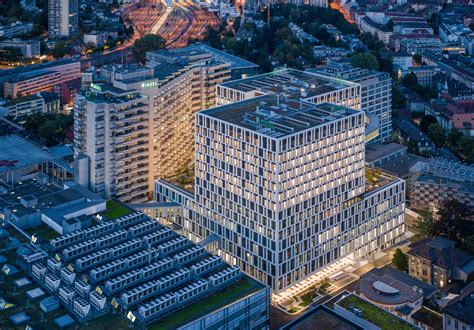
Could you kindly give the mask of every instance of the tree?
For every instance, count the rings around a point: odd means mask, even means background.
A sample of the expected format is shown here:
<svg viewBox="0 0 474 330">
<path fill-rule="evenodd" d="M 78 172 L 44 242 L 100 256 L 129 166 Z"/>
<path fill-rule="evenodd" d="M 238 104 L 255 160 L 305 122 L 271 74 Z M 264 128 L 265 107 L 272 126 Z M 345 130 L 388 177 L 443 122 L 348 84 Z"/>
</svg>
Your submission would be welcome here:
<svg viewBox="0 0 474 330">
<path fill-rule="evenodd" d="M 433 214 L 430 211 L 426 210 L 421 210 L 418 212 L 419 216 L 414 226 L 415 229 L 421 237 L 425 238 L 430 236 L 433 230 L 434 222 Z"/>
<path fill-rule="evenodd" d="M 452 148 L 457 148 L 458 145 L 463 135 L 459 130 L 455 129 L 451 129 L 448 135 L 447 140 L 447 141 Z"/>
<path fill-rule="evenodd" d="M 399 109 L 404 108 L 406 104 L 405 100 L 401 94 L 398 89 L 393 86 L 392 87 L 392 108 L 395 109 Z"/>
<path fill-rule="evenodd" d="M 446 138 L 444 130 L 438 123 L 433 123 L 428 126 L 427 136 L 428 135 L 433 142 L 437 147 L 441 147 L 445 144 Z"/>
<path fill-rule="evenodd" d="M 134 43 L 133 49 L 132 51 L 133 55 L 138 62 L 144 63 L 146 59 L 146 52 L 151 51 L 158 50 L 164 48 L 166 43 L 165 39 L 158 35 L 154 35 L 148 34 L 141 38 L 136 40 Z"/>
<path fill-rule="evenodd" d="M 463 246 L 470 254 L 474 255 L 474 235 L 468 235 L 470 236 L 466 236 L 463 242 Z"/>
<path fill-rule="evenodd" d="M 401 81 L 404 86 L 411 89 L 416 86 L 418 85 L 418 81 L 417 76 L 412 72 L 410 72 L 404 76 Z"/>
<path fill-rule="evenodd" d="M 393 256 L 392 261 L 395 267 L 401 271 L 406 272 L 408 271 L 408 257 L 400 250 L 402 249 L 397 248 Z"/>
<path fill-rule="evenodd" d="M 353 55 L 351 58 L 351 64 L 352 66 L 366 69 L 377 70 L 379 69 L 379 63 L 377 59 L 374 55 L 367 53 L 360 53 Z"/>
<path fill-rule="evenodd" d="M 413 59 L 415 62 L 416 63 L 420 65 L 421 65 L 422 61 L 422 56 L 419 54 L 414 54 L 413 57 Z"/>
<path fill-rule="evenodd" d="M 474 223 L 472 222 L 473 210 L 466 204 L 456 199 L 445 199 L 440 203 L 437 215 L 438 218 L 433 227 L 432 234 L 434 236 L 440 235 L 459 242 L 463 240 L 464 237 L 473 235 Z"/>
<path fill-rule="evenodd" d="M 427 133 L 428 129 L 428 127 L 432 124 L 436 123 L 437 125 L 437 121 L 435 117 L 431 115 L 426 115 L 422 117 L 422 118 L 419 125 L 422 132 Z"/>
</svg>

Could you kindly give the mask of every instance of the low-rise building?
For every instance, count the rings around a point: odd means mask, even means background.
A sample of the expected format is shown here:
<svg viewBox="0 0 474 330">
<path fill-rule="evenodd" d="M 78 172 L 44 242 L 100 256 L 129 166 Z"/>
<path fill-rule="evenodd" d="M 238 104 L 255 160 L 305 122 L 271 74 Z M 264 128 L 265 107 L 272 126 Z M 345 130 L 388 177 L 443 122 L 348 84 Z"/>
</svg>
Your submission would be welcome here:
<svg viewBox="0 0 474 330">
<path fill-rule="evenodd" d="M 461 330 L 468 329 L 470 330 L 474 328 L 474 282 L 471 283 L 461 290 L 460 295 L 454 299 L 446 306 L 442 309 L 443 315 L 443 330 Z"/>
<path fill-rule="evenodd" d="M 104 45 L 106 41 L 110 38 L 112 39 L 116 39 L 117 37 L 117 32 L 107 32 L 91 31 L 93 32 L 85 33 L 83 36 L 83 40 L 84 44 L 88 45 L 91 44 L 97 47 L 100 47 Z"/>
<path fill-rule="evenodd" d="M 18 21 L 13 23 L 5 25 L 0 25 L 0 36 L 2 37 L 9 38 L 29 33 L 33 30 L 33 23 L 27 23 Z"/>
<path fill-rule="evenodd" d="M 454 247 L 455 242 L 440 236 L 434 239 L 425 239 L 414 243 L 410 245 L 410 249 L 407 253 L 408 257 L 408 268 L 409 274 L 435 287 L 444 288 L 449 280 L 459 280 L 466 281 L 469 274 L 474 271 L 474 257 L 468 253 L 461 251 Z"/>
<path fill-rule="evenodd" d="M 20 120 L 25 118 L 33 113 L 38 112 L 45 113 L 45 105 L 44 100 L 41 96 L 37 95 L 30 95 L 23 97 L 19 98 L 1 102 L 4 103 L 0 105 L 0 116 L 8 117 L 16 121 Z"/>
<path fill-rule="evenodd" d="M 41 91 L 52 91 L 55 85 L 71 80 L 76 79 L 81 77 L 81 62 L 68 59 L 60 60 L 6 70 L 0 72 L 0 85 L 4 97 L 9 97 L 14 98 L 27 95 L 35 94 Z"/>
<path fill-rule="evenodd" d="M 362 31 L 375 35 L 376 37 L 387 45 L 389 44 L 390 38 L 393 34 L 393 32 L 384 25 L 376 22 L 367 16 L 361 19 L 361 27 Z"/>
<path fill-rule="evenodd" d="M 461 36 L 466 32 L 466 28 L 465 27 L 462 23 L 458 24 L 445 23 L 441 23 L 439 27 L 439 34 L 441 41 L 446 42 L 458 42 L 461 40 Z"/>
<path fill-rule="evenodd" d="M 358 287 L 360 292 L 361 296 L 376 305 L 398 315 L 404 319 L 411 320 L 411 316 L 421 308 L 424 300 L 432 298 L 436 292 L 435 288 L 402 272 L 391 268 L 379 269 L 375 268 L 362 276 Z"/>
<path fill-rule="evenodd" d="M 465 47 L 467 55 L 474 55 L 474 34 L 472 33 L 466 33 L 461 36 L 461 41 L 462 45 Z"/>
<path fill-rule="evenodd" d="M 315 58 L 318 59 L 328 59 L 326 58 L 335 59 L 345 57 L 353 53 L 353 52 L 344 48 L 338 47 L 330 47 L 322 45 L 318 45 L 320 46 L 314 46 L 313 49 L 313 53 Z"/>
<path fill-rule="evenodd" d="M 7 47 L 18 48 L 21 52 L 24 57 L 29 58 L 35 58 L 41 56 L 41 48 L 39 40 L 24 40 L 16 38 L 12 39 L 0 41 L 0 49 L 3 49 Z"/>
<path fill-rule="evenodd" d="M 470 137 L 474 137 L 474 113 L 463 113 L 461 114 L 454 114 L 451 119 L 452 121 L 453 127 L 460 131 L 461 132 L 465 135 Z"/>
<path fill-rule="evenodd" d="M 412 55 L 404 52 L 385 52 L 387 53 L 382 53 L 382 56 L 391 60 L 393 64 L 403 69 L 406 69 L 413 66 L 413 62 Z"/>
<path fill-rule="evenodd" d="M 394 69 L 397 73 L 397 75 L 400 79 L 407 75 L 407 74 L 412 73 L 416 75 L 419 84 L 424 87 L 430 87 L 433 81 L 433 77 L 439 72 L 439 68 L 435 66 L 412 66 L 404 68 L 405 67 L 400 67 L 394 64 Z"/>
<path fill-rule="evenodd" d="M 372 329 L 376 330 L 394 328 L 392 329 L 417 330 L 421 329 L 421 328 L 389 311 L 376 305 L 368 300 L 358 295 L 344 291 L 335 300 L 333 307 L 334 311 L 352 321 L 365 329 Z M 394 288 L 380 285 L 382 290 L 392 293 Z"/>
<path fill-rule="evenodd" d="M 407 147 L 403 145 L 395 143 L 391 143 L 385 144 L 378 142 L 367 144 L 365 150 L 365 159 L 367 166 L 376 167 L 407 154 Z"/>
<path fill-rule="evenodd" d="M 416 126 L 412 123 L 406 119 L 395 118 L 393 121 L 394 125 L 394 131 L 399 139 L 404 143 L 409 145 L 411 144 L 420 152 L 429 152 L 434 150 L 435 146 L 429 137 Z"/>
<path fill-rule="evenodd" d="M 431 159 L 422 166 L 417 169 L 417 174 L 413 182 L 413 186 L 409 194 L 412 207 L 419 209 L 436 209 L 444 199 L 456 199 L 474 208 L 474 166 L 446 160 L 442 158 Z"/>
<path fill-rule="evenodd" d="M 403 22 L 398 22 L 394 25 L 393 30 L 394 33 L 403 35 L 406 34 L 433 34 L 434 32 L 432 28 L 425 22 L 427 21 L 401 21 Z"/>
</svg>

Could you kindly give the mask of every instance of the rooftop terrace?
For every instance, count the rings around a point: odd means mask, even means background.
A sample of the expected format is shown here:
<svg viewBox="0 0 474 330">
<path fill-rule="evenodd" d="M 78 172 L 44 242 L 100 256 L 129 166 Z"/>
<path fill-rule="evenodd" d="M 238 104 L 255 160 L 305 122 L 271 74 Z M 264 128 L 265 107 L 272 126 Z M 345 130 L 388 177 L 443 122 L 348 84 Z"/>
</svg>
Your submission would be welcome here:
<svg viewBox="0 0 474 330">
<path fill-rule="evenodd" d="M 282 94 L 283 96 L 308 98 L 358 85 L 358 84 L 309 72 L 290 69 L 285 69 L 255 76 L 245 79 L 235 80 L 221 84 L 221 86 L 244 92 L 257 91 L 262 91 L 268 93 L 275 93 Z"/>
<path fill-rule="evenodd" d="M 353 313 L 357 316 L 377 326 L 383 330 L 391 330 L 395 329 L 400 330 L 410 330 L 419 329 L 415 326 L 391 313 L 353 294 L 350 294 L 336 303 L 336 304 Z"/>
<path fill-rule="evenodd" d="M 290 99 L 280 102 L 280 97 L 277 95 L 267 95 L 210 109 L 200 112 L 205 115 L 258 132 L 265 135 L 278 138 L 298 132 L 360 112 L 349 108 L 328 103 L 314 104 Z"/>
<path fill-rule="evenodd" d="M 332 310 L 324 306 L 319 306 L 293 321 L 286 325 L 281 329 L 286 330 L 300 330 L 323 329 L 353 330 L 358 330 L 363 328 L 339 315 Z"/>
</svg>

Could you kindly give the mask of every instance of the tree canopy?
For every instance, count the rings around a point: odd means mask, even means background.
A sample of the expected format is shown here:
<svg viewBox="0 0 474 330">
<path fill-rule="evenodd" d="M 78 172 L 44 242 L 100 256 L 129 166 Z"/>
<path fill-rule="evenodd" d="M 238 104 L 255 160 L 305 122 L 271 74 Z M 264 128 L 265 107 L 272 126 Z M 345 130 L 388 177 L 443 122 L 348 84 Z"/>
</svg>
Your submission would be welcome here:
<svg viewBox="0 0 474 330">
<path fill-rule="evenodd" d="M 428 126 L 427 134 L 433 142 L 437 147 L 441 147 L 445 144 L 446 138 L 444 130 L 438 123 L 433 123 Z"/>
<path fill-rule="evenodd" d="M 466 237 L 474 234 L 474 222 L 471 220 L 474 214 L 472 209 L 466 204 L 456 199 L 445 199 L 439 206 L 437 213 L 437 221 L 435 221 L 431 232 L 432 236 L 444 236 L 450 239 L 460 242 Z"/>
<path fill-rule="evenodd" d="M 132 51 L 133 55 L 138 62 L 144 63 L 146 59 L 146 52 L 151 51 L 158 50 L 164 48 L 166 43 L 165 39 L 158 35 L 148 34 L 141 38 L 136 40 L 133 47 Z"/>
<path fill-rule="evenodd" d="M 360 53 L 353 55 L 351 58 L 351 65 L 355 67 L 364 68 L 362 69 L 378 70 L 380 66 L 378 61 L 376 57 L 373 55 L 369 53 Z"/>
<path fill-rule="evenodd" d="M 73 120 L 72 115 L 56 114 L 45 114 L 38 112 L 36 112 L 27 117 L 24 126 L 35 137 L 43 140 L 46 146 L 50 147 L 62 142 L 65 138 L 66 132 L 70 129 L 73 124 Z"/>
<path fill-rule="evenodd" d="M 401 249 L 397 248 L 393 256 L 392 261 L 395 267 L 401 271 L 406 272 L 408 271 L 408 258 L 406 254 L 401 251 Z"/>
</svg>

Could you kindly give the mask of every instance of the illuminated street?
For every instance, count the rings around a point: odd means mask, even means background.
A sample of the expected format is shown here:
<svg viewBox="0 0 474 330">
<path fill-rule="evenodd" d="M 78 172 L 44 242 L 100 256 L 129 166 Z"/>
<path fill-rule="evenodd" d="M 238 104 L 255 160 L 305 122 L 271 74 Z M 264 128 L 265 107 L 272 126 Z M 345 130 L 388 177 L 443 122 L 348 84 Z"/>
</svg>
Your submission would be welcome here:
<svg viewBox="0 0 474 330">
<path fill-rule="evenodd" d="M 341 12 L 346 20 L 351 23 L 355 23 L 355 21 L 351 19 L 350 15 L 344 7 L 343 7 L 339 4 L 335 2 L 331 2 L 330 5 L 331 8 L 340 12 Z"/>
</svg>

